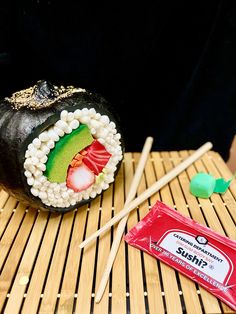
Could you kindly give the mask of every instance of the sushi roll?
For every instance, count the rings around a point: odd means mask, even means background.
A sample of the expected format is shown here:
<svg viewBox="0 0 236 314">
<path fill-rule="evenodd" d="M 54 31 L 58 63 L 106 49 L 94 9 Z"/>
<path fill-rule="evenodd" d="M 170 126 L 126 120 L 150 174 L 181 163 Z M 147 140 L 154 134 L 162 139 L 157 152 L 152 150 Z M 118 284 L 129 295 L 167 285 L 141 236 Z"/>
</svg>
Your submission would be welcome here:
<svg viewBox="0 0 236 314">
<path fill-rule="evenodd" d="M 55 212 L 66 212 L 78 207 L 90 201 L 107 189 L 113 181 L 121 163 L 124 151 L 124 144 L 116 117 L 108 103 L 103 97 L 80 88 L 56 86 L 46 81 L 40 81 L 34 86 L 18 92 L 0 102 L 0 187 L 6 190 L 16 198 L 32 206 Z"/>
</svg>

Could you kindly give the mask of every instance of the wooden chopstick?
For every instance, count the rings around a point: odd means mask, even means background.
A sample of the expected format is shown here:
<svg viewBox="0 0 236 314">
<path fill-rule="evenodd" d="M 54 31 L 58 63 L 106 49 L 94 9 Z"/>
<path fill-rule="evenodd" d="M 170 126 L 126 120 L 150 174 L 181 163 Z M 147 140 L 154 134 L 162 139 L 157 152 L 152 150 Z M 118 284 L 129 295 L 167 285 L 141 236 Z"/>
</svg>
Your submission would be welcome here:
<svg viewBox="0 0 236 314">
<path fill-rule="evenodd" d="M 105 269 L 101 279 L 95 299 L 95 303 L 99 303 L 101 299 L 107 284 L 109 277 L 119 246 L 122 237 L 127 221 L 129 213 L 119 222 L 117 229 L 112 245 Z M 153 141 L 153 137 L 148 137 L 146 140 L 135 172 L 126 201 L 124 206 L 126 207 L 135 196 L 141 179 L 144 171 L 145 165 L 149 155 L 152 145 Z"/>
<path fill-rule="evenodd" d="M 97 238 L 100 234 L 104 232 L 115 224 L 144 201 L 155 193 L 161 188 L 178 175 L 189 166 L 198 159 L 205 153 L 211 149 L 213 145 L 209 142 L 207 142 L 181 163 L 174 168 L 159 180 L 156 182 L 149 188 L 145 191 L 138 197 L 128 204 L 128 206 L 122 210 L 109 221 L 105 225 L 90 236 L 82 242 L 79 246 L 81 248 L 85 247 L 89 243 L 93 240 Z"/>
</svg>

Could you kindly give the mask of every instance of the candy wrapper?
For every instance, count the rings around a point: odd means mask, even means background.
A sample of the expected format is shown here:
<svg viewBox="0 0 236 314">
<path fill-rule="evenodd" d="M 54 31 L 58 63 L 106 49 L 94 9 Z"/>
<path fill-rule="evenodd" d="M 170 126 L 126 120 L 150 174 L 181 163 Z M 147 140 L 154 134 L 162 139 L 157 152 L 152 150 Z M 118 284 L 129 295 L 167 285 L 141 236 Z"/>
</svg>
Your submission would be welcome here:
<svg viewBox="0 0 236 314">
<path fill-rule="evenodd" d="M 236 272 L 234 264 L 236 263 L 236 242 L 228 238 L 223 236 L 204 226 L 199 224 L 191 219 L 184 216 L 162 203 L 158 201 L 147 215 L 133 228 L 129 231 L 125 237 L 125 241 L 131 245 L 144 251 L 162 261 L 177 270 L 202 286 L 211 293 L 235 310 L 236 310 Z"/>
</svg>

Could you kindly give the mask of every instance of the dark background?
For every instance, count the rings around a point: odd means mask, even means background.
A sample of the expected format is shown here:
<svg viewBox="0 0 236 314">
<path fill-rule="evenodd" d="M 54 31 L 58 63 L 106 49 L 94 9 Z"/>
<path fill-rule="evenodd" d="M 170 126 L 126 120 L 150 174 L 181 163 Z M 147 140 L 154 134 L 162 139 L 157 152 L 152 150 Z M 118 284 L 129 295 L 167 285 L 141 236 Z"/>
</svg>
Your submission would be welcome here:
<svg viewBox="0 0 236 314">
<path fill-rule="evenodd" d="M 73 85 L 85 88 L 101 94 L 112 104 L 119 115 L 125 138 L 127 151 L 141 151 L 146 136 L 151 135 L 155 137 L 154 150 L 167 150 L 196 149 L 207 141 L 212 141 L 215 149 L 226 161 L 233 136 L 236 131 L 236 1 L 157 1 L 136 3 L 127 7 L 127 2 L 112 1 L 108 4 L 74 1 L 39 1 L 1 1 L 0 6 L 0 97 L 8 96 L 14 91 L 34 85 L 38 79 L 46 79 L 55 84 Z"/>
</svg>

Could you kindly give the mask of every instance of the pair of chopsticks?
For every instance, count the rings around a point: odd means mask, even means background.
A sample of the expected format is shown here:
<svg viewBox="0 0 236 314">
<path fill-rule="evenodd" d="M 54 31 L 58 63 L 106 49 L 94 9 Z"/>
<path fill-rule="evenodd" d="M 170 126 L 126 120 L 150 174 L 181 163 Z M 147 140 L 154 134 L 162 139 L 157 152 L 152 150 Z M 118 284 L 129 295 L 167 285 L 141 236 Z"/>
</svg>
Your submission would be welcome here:
<svg viewBox="0 0 236 314">
<path fill-rule="evenodd" d="M 125 203 L 124 209 L 122 210 L 107 223 L 101 228 L 94 233 L 81 243 L 79 247 L 81 248 L 85 247 L 85 246 L 119 221 L 120 221 L 113 242 L 111 249 L 103 275 L 99 285 L 97 293 L 95 297 L 95 302 L 99 303 L 101 299 L 107 284 L 109 277 L 110 272 L 116 256 L 123 233 L 125 228 L 129 213 L 148 198 L 155 193 L 179 174 L 208 151 L 212 148 L 212 143 L 208 142 L 203 145 L 190 156 L 174 168 L 140 195 L 135 199 L 134 199 L 139 183 L 141 179 L 148 156 L 152 145 L 153 139 L 152 137 L 148 137 L 145 142 L 138 165 Z"/>
</svg>

